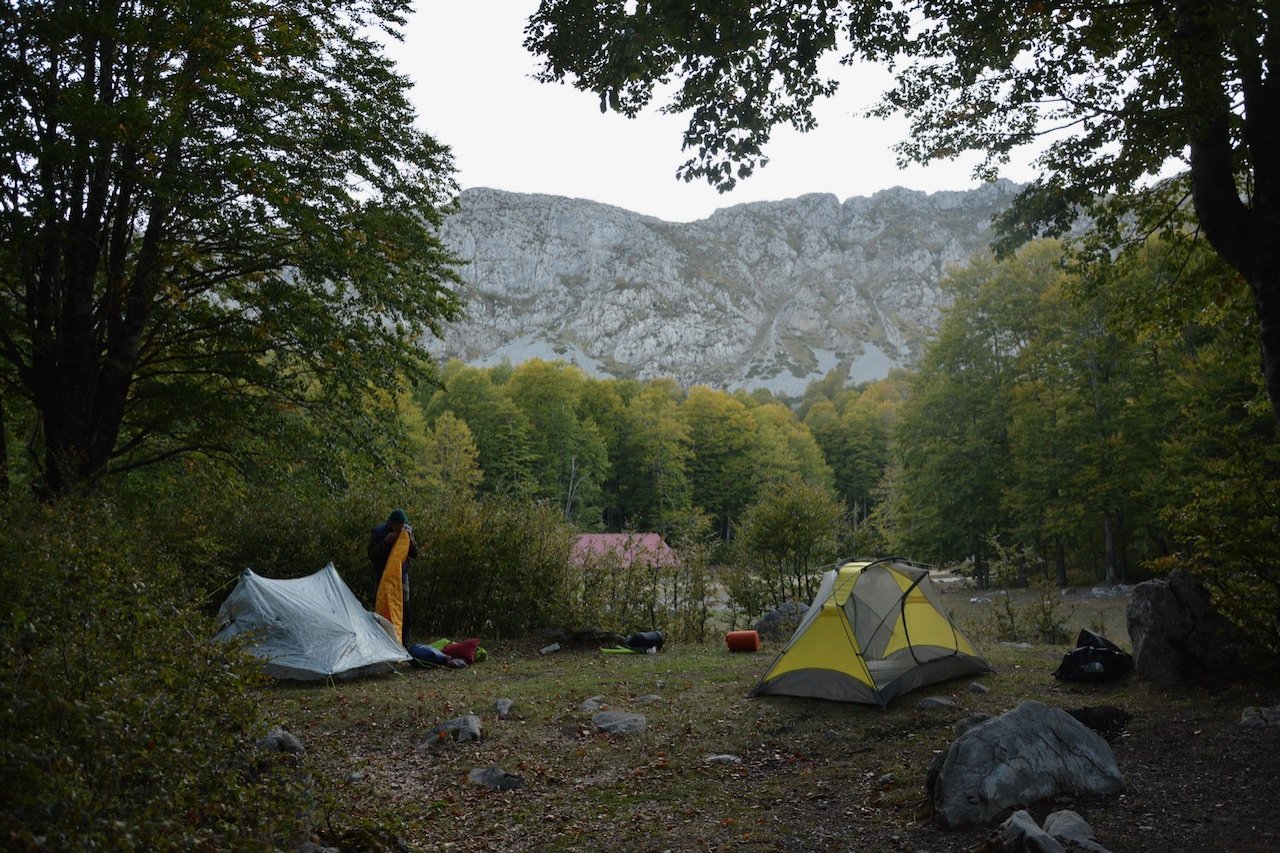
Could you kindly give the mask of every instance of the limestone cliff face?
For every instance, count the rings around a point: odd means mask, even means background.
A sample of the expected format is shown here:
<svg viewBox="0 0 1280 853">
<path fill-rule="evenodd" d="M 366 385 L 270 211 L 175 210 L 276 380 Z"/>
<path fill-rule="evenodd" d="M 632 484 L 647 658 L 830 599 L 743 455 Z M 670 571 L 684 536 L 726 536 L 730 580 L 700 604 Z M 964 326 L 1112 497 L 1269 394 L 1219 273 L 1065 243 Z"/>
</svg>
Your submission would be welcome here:
<svg viewBox="0 0 1280 853">
<path fill-rule="evenodd" d="M 442 228 L 445 244 L 468 263 L 462 271 L 467 317 L 427 346 L 435 356 L 485 364 L 539 357 L 572 360 L 594 375 L 676 378 L 683 383 L 732 388 L 766 387 L 785 395 L 799 394 L 807 382 L 840 365 L 856 380 L 879 378 L 893 365 L 912 365 L 946 302 L 937 284 L 948 266 L 963 264 L 990 241 L 990 219 L 1008 204 L 1018 187 L 1001 181 L 967 192 L 922 193 L 897 188 L 840 202 L 832 195 L 813 194 L 785 201 L 750 203 L 722 209 L 706 219 L 687 224 L 671 223 L 591 201 L 481 189 L 466 190 Z"/>
</svg>

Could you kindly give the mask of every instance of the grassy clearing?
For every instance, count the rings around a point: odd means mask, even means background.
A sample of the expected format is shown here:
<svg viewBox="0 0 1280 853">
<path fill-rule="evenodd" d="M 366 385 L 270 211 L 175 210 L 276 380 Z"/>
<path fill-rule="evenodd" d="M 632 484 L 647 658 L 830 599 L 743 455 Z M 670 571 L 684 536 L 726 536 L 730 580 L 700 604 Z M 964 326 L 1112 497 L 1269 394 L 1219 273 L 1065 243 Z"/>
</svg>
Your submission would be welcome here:
<svg viewBox="0 0 1280 853">
<path fill-rule="evenodd" d="M 411 669 L 399 675 L 325 686 L 272 688 L 269 699 L 285 725 L 300 735 L 335 797 L 334 834 L 360 824 L 387 829 L 416 849 L 624 849 L 628 850 L 771 849 L 846 844 L 855 825 L 860 839 L 880 838 L 892 850 L 900 841 L 908 849 L 967 849 L 974 839 L 962 833 L 937 834 L 925 805 L 924 776 L 932 756 L 950 742 L 954 722 L 974 712 L 1000 713 L 1028 697 L 1065 707 L 1154 701 L 1138 683 L 1076 691 L 1051 678 L 1066 646 L 994 642 L 997 602 L 969 602 L 975 593 L 955 590 L 946 597 L 997 673 L 945 683 L 902 697 L 886 710 L 814 700 L 746 698 L 777 652 L 776 646 L 755 654 L 730 654 L 722 644 L 671 644 L 659 655 L 606 655 L 593 650 L 539 656 L 536 642 L 491 646 L 489 660 L 462 671 Z M 627 736 L 596 733 L 582 701 L 601 695 L 612 709 L 645 713 L 647 729 Z M 1103 627 L 1119 642 L 1124 600 L 1081 600 L 1068 617 L 1073 626 Z M 481 716 L 485 736 L 479 744 L 425 743 L 434 724 L 467 713 Z M 518 791 L 493 793 L 467 782 L 468 770 L 492 765 L 523 775 L 526 785 Z M 959 699 L 959 710 L 918 710 L 915 703 L 925 695 L 950 695 Z M 498 720 L 493 703 L 504 696 L 516 703 L 508 720 Z M 737 755 L 742 763 L 712 764 L 704 759 L 717 754 Z M 992 689 L 982 696 L 964 691 L 976 679 Z M 1035 604 L 1035 592 L 1021 592 L 1018 607 Z"/>
</svg>

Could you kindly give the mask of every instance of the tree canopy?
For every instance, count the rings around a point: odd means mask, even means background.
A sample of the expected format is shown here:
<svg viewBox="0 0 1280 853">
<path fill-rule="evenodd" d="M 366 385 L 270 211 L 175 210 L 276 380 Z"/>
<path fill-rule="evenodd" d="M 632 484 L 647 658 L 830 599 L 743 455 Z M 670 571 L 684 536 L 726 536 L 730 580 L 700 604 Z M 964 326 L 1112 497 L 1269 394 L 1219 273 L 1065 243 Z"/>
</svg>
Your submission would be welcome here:
<svg viewBox="0 0 1280 853">
<path fill-rule="evenodd" d="M 1043 142 L 1037 162 L 1045 174 L 1023 191 L 1001 222 L 1005 250 L 1039 233 L 1062 234 L 1085 214 L 1104 229 L 1154 229 L 1191 195 L 1200 227 L 1217 253 L 1249 283 L 1258 321 L 1264 374 L 1275 417 L 1280 420 L 1280 121 L 1280 89 L 1273 73 L 1280 55 L 1275 4 L 1160 0 L 1084 3 L 972 3 L 959 0 L 906 0 L 870 3 L 859 0 L 632 2 L 621 0 L 543 0 L 526 28 L 526 46 L 542 60 L 541 80 L 565 81 L 599 96 L 601 107 L 634 116 L 651 102 L 658 87 L 674 83 L 666 111 L 690 114 L 683 145 L 693 155 L 677 171 L 684 180 L 701 178 L 725 191 L 768 161 L 765 145 L 779 124 L 806 131 L 815 127 L 812 105 L 838 88 L 818 64 L 829 53 L 847 64 L 879 60 L 894 65 L 897 80 L 873 113 L 904 112 L 912 132 L 897 147 L 902 162 L 954 158 L 967 150 L 984 153 L 976 176 L 991 180 L 1017 148 Z M 1180 161 L 1188 171 L 1170 186 L 1149 180 Z"/>
<path fill-rule="evenodd" d="M 410 5 L 405 0 L 371 3 L 332 0 L 55 3 L 4 0 L 0 41 L 0 316 L 0 382 L 23 410 L 6 414 L 29 417 L 36 466 L 45 492 L 58 494 L 105 473 L 192 451 L 231 454 L 235 435 L 291 411 L 309 410 L 320 421 L 369 437 L 396 421 L 368 400 L 368 390 L 422 374 L 428 365 L 415 344 L 458 311 L 451 260 L 433 232 L 452 190 L 450 152 L 416 128 L 406 80 L 383 54 L 380 34 L 395 35 Z"/>
</svg>

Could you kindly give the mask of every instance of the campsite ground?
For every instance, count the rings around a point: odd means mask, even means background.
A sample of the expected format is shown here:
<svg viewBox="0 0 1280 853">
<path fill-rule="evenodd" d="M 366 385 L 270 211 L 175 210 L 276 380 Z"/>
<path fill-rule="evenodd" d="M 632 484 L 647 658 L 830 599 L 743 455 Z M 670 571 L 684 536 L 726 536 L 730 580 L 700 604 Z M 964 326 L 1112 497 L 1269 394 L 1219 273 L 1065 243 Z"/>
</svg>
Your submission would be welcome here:
<svg viewBox="0 0 1280 853">
<path fill-rule="evenodd" d="M 399 675 L 324 686 L 271 688 L 271 701 L 285 726 L 300 736 L 334 801 L 330 814 L 318 817 L 318 840 L 347 849 L 688 851 L 729 850 L 972 851 L 981 844 L 988 830 L 943 830 L 931 819 L 923 781 L 931 758 L 950 743 L 953 723 L 974 712 L 1001 713 L 1027 698 L 1067 709 L 1112 704 L 1133 715 L 1123 736 L 1112 742 L 1127 788 L 1118 798 L 1037 804 L 1031 811 L 1039 820 L 1054 808 L 1075 808 L 1093 825 L 1099 842 L 1113 852 L 1159 850 L 1280 851 L 1280 727 L 1248 728 L 1239 723 L 1245 706 L 1280 704 L 1275 679 L 1195 690 L 1163 688 L 1132 678 L 1115 685 L 1087 687 L 1056 682 L 1051 675 L 1068 646 L 997 642 L 993 634 L 997 611 L 1032 614 L 1039 604 L 1034 593 L 1020 593 L 1007 608 L 1001 599 L 954 588 L 943 596 L 995 668 L 996 673 L 948 682 L 900 698 L 886 710 L 814 700 L 746 698 L 777 650 L 731 655 L 721 643 L 671 644 L 659 655 L 607 655 L 591 649 L 538 655 L 539 642 L 490 643 L 490 659 L 465 670 L 411 669 Z M 1073 630 L 1090 626 L 1126 646 L 1123 597 L 1094 598 L 1081 594 L 1054 603 Z M 645 731 L 623 736 L 595 733 L 582 701 L 597 695 L 616 710 L 638 711 L 648 717 Z M 485 735 L 479 743 L 424 743 L 433 725 L 466 713 L 480 715 Z M 468 770 L 494 766 L 522 775 L 526 784 L 519 790 L 493 793 L 467 781 Z M 956 710 L 919 710 L 920 697 L 950 695 L 960 702 Z M 508 720 L 497 719 L 493 701 L 506 696 L 515 702 Z M 742 763 L 708 763 L 707 756 L 737 755 Z M 983 695 L 964 690 L 975 679 L 991 689 Z"/>
</svg>

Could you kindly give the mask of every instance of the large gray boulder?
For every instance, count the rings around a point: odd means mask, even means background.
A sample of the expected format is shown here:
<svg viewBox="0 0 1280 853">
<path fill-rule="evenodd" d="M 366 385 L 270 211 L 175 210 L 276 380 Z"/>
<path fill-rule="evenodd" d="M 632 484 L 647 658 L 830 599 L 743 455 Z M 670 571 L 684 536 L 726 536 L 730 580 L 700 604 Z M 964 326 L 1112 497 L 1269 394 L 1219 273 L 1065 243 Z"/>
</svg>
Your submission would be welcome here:
<svg viewBox="0 0 1280 853">
<path fill-rule="evenodd" d="M 1134 668 L 1140 677 L 1167 684 L 1211 678 L 1229 678 L 1239 672 L 1241 639 L 1238 630 L 1214 609 L 1208 590 L 1200 580 L 1175 570 L 1167 579 L 1148 581 L 1135 586 L 1127 608 L 1128 631 L 1133 645 Z"/>
<path fill-rule="evenodd" d="M 1065 712 L 1030 699 L 1006 713 L 971 728 L 956 738 L 930 770 L 927 785 L 933 808 L 943 824 L 949 827 L 988 825 L 1009 810 L 1027 806 L 1060 795 L 1111 795 L 1123 791 L 1124 783 L 1111 748 L 1104 739 Z"/>
<path fill-rule="evenodd" d="M 763 640 L 770 642 L 788 641 L 808 611 L 808 606 L 797 602 L 784 602 L 780 606 L 765 613 L 756 624 L 755 629 Z"/>
</svg>

